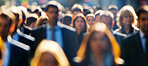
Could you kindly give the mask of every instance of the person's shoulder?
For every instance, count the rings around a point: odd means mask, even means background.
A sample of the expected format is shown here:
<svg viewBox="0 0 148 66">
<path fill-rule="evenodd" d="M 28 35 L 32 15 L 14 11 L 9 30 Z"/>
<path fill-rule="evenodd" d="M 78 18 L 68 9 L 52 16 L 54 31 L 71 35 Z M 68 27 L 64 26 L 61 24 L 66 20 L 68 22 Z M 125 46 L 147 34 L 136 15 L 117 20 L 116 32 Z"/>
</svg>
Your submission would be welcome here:
<svg viewBox="0 0 148 66">
<path fill-rule="evenodd" d="M 40 31 L 45 29 L 46 27 L 46 25 L 41 25 L 43 26 L 38 26 L 37 28 L 33 28 L 32 31 L 33 32 L 39 32 L 37 31 L 41 32 Z"/>
<path fill-rule="evenodd" d="M 129 35 L 129 36 L 124 39 L 126 40 L 136 40 L 134 39 L 139 37 L 139 31 L 135 32 L 134 33 Z"/>
<path fill-rule="evenodd" d="M 70 26 L 60 23 L 58 23 L 58 27 L 59 25 L 62 30 L 63 30 L 75 32 L 76 30 L 76 29 Z"/>
<path fill-rule="evenodd" d="M 21 42 L 15 40 L 10 36 L 8 36 L 7 44 L 8 42 L 9 46 L 11 46 L 11 49 L 15 50 L 14 49 L 20 50 L 27 51 L 31 50 L 30 49 L 30 45 L 29 47 L 28 45 Z"/>
<path fill-rule="evenodd" d="M 116 29 L 118 30 L 113 31 L 114 36 L 126 37 L 127 37 L 127 35 L 120 32 L 119 33 L 120 29 Z"/>
<path fill-rule="evenodd" d="M 121 28 L 118 28 L 114 30 L 113 33 L 116 32 L 120 32 L 121 30 Z"/>
<path fill-rule="evenodd" d="M 138 41 L 139 34 L 138 36 L 139 32 L 135 32 L 137 33 L 132 34 L 124 39 L 122 43 L 122 44 L 130 46 L 131 44 L 131 46 L 136 42 Z"/>
</svg>

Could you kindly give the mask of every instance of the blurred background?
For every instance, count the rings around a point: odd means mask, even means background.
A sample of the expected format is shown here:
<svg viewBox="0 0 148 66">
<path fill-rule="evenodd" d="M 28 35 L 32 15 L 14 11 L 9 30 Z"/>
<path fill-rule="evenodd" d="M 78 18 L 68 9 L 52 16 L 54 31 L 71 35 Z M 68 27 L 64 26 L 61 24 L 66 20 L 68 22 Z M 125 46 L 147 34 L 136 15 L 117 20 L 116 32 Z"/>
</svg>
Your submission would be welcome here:
<svg viewBox="0 0 148 66">
<path fill-rule="evenodd" d="M 55 0 L 59 2 L 65 7 L 71 8 L 73 4 L 77 3 L 83 5 L 81 4 L 85 4 L 86 6 L 86 4 L 92 7 L 92 6 L 96 5 L 100 5 L 103 9 L 107 9 L 108 6 L 113 4 L 114 5 L 118 6 L 119 9 L 125 5 L 127 5 L 128 4 L 133 6 L 136 11 L 138 7 L 139 8 L 141 5 L 145 5 L 148 4 L 148 0 Z M 46 5 L 47 2 L 52 0 L 0 0 L 0 6 L 4 5 L 4 4 L 8 6 L 17 5 L 15 6 L 26 5 L 37 5 L 42 6 Z"/>
</svg>

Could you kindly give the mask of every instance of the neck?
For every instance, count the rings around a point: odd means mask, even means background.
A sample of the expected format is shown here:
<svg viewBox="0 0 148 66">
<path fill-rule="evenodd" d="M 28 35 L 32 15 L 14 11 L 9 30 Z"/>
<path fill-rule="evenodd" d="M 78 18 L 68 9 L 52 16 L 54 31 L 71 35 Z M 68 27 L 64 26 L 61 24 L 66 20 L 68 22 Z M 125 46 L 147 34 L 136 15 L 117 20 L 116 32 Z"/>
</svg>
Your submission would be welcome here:
<svg viewBox="0 0 148 66">
<path fill-rule="evenodd" d="M 127 35 L 130 31 L 130 25 L 125 25 L 124 28 L 123 28 Z"/>
<path fill-rule="evenodd" d="M 50 28 L 53 28 L 58 24 L 54 24 L 49 22 L 48 24 L 52 27 Z"/>
<path fill-rule="evenodd" d="M 81 31 L 82 30 L 77 30 L 77 34 L 80 35 Z"/>
<path fill-rule="evenodd" d="M 97 66 L 102 66 L 104 59 L 104 55 L 106 54 L 102 53 L 93 53 L 94 59 L 96 63 Z"/>
</svg>

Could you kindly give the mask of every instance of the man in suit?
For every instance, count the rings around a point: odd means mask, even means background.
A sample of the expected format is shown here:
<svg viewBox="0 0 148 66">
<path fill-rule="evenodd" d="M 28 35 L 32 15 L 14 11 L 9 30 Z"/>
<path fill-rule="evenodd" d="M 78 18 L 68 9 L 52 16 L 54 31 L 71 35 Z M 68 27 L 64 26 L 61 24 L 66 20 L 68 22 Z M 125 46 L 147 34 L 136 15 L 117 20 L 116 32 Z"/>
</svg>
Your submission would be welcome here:
<svg viewBox="0 0 148 66">
<path fill-rule="evenodd" d="M 141 7 L 140 7 L 137 12 L 138 17 L 138 21 L 140 29 L 140 31 L 125 39 L 122 44 L 121 49 L 122 53 L 121 51 L 121 58 L 123 58 L 125 62 L 125 65 L 130 66 L 148 66 L 148 5 L 146 5 Z"/>
<path fill-rule="evenodd" d="M 112 14 L 113 13 L 107 10 L 104 10 L 104 11 L 100 13 L 100 22 L 104 23 L 110 30 L 116 39 L 119 44 L 121 44 L 122 39 L 123 41 L 124 35 L 123 34 L 119 34 L 119 32 L 117 35 L 117 33 L 113 31 L 114 19 L 114 15 Z"/>
<path fill-rule="evenodd" d="M 35 37 L 34 50 L 32 50 L 34 55 L 34 52 L 39 43 L 44 39 L 53 40 L 57 42 L 63 49 L 70 63 L 72 64 L 73 58 L 75 56 L 78 49 L 77 45 L 77 41 L 76 36 L 75 29 L 68 26 L 64 25 L 59 22 L 58 21 L 58 15 L 59 9 L 56 5 L 50 4 L 45 8 L 45 12 L 48 17 L 49 20 L 47 24 L 43 26 L 41 26 L 36 29 L 32 31 L 31 35 L 34 37 Z"/>
</svg>

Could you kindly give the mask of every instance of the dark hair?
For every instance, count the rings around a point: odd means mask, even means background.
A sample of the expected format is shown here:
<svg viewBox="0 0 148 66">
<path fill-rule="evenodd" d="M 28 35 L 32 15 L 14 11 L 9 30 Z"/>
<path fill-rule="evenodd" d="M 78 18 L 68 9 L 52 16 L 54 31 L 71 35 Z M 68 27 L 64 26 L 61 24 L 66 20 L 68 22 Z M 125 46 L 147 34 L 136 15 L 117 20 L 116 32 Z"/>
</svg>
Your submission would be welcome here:
<svg viewBox="0 0 148 66">
<path fill-rule="evenodd" d="M 12 19 L 8 16 L 6 14 L 2 13 L 1 15 L 0 13 L 0 17 L 1 17 L 8 20 L 9 24 L 10 27 L 12 23 Z"/>
<path fill-rule="evenodd" d="M 37 19 L 33 17 L 29 17 L 28 19 L 27 17 L 26 25 L 28 26 L 37 21 Z"/>
<path fill-rule="evenodd" d="M 140 17 L 140 14 L 143 13 L 148 13 L 148 5 L 145 5 L 141 7 L 137 10 L 137 14 L 139 20 Z"/>
<path fill-rule="evenodd" d="M 83 19 L 84 23 L 84 27 L 81 32 L 87 32 L 88 26 L 87 25 L 87 21 L 85 17 L 82 13 L 80 13 L 76 15 L 72 21 L 73 25 L 73 28 L 77 28 L 75 26 L 75 22 L 79 17 Z"/>
<path fill-rule="evenodd" d="M 45 11 L 49 11 L 48 10 L 50 7 L 55 8 L 59 11 L 59 10 L 58 6 L 51 4 L 50 4 L 45 7 Z"/>
<path fill-rule="evenodd" d="M 69 14 L 68 16 L 68 14 L 64 16 L 62 20 L 63 24 L 68 25 L 70 25 L 72 20 L 72 15 Z"/>
</svg>

